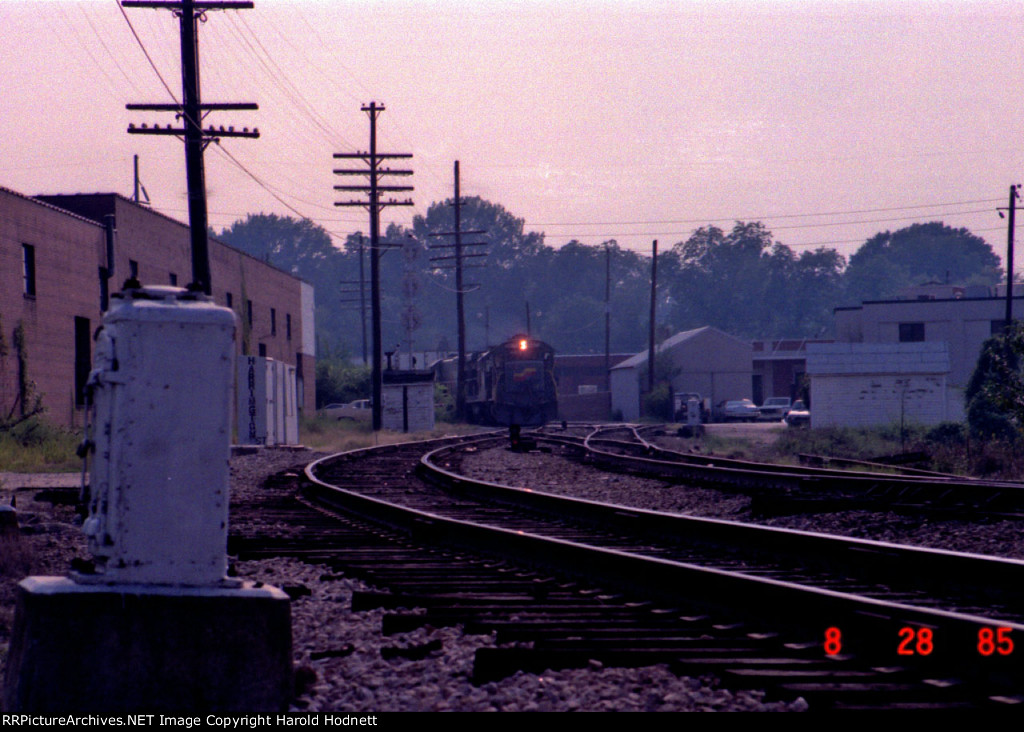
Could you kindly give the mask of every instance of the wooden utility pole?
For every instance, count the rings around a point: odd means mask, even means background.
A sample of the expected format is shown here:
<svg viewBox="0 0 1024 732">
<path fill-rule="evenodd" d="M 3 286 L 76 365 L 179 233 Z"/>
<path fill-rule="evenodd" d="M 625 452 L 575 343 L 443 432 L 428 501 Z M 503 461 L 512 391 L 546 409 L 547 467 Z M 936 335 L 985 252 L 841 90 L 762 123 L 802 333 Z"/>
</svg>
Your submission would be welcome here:
<svg viewBox="0 0 1024 732">
<path fill-rule="evenodd" d="M 1013 314 L 1013 290 L 1014 234 L 1016 201 L 1019 197 L 1018 185 L 1011 185 L 1009 191 L 1007 249 L 1007 286 L 1005 308 L 1005 315 L 1004 332 L 1008 335 L 1012 326 Z"/>
<path fill-rule="evenodd" d="M 128 110 L 165 111 L 174 112 L 182 118 L 183 128 L 129 125 L 129 134 L 154 134 L 184 137 L 185 143 L 189 219 L 192 261 L 192 281 L 188 286 L 189 290 L 212 295 L 208 245 L 208 228 L 203 151 L 208 143 L 226 137 L 259 137 L 258 129 L 237 131 L 233 128 L 202 128 L 203 113 L 215 110 L 256 110 L 258 105 L 250 103 L 220 104 L 202 104 L 200 98 L 197 22 L 208 10 L 251 9 L 253 2 L 222 0 L 190 0 L 168 1 L 146 0 L 122 0 L 121 6 L 169 9 L 179 15 L 180 23 L 183 100 L 181 104 L 126 104 Z"/>
<path fill-rule="evenodd" d="M 371 301 L 372 333 L 373 350 L 372 357 L 372 424 L 374 432 L 382 429 L 382 343 L 380 289 L 380 259 L 381 253 L 380 230 L 380 210 L 386 206 L 413 206 L 412 199 L 397 200 L 392 198 L 382 202 L 379 194 L 413 190 L 413 186 L 395 185 L 381 185 L 380 180 L 384 175 L 412 176 L 413 170 L 396 170 L 380 167 L 382 160 L 412 158 L 412 153 L 378 153 L 376 142 L 376 121 L 386 107 L 372 102 L 367 106 L 361 107 L 361 111 L 367 112 L 370 123 L 370 148 L 368 153 L 336 153 L 333 157 L 337 159 L 356 159 L 364 161 L 368 166 L 364 169 L 334 169 L 336 175 L 367 175 L 369 180 L 367 185 L 334 185 L 336 190 L 368 193 L 368 201 L 351 201 L 335 202 L 335 206 L 359 206 L 368 208 L 370 221 Z"/>
<path fill-rule="evenodd" d="M 653 240 L 652 253 L 651 289 L 650 308 L 649 337 L 648 366 L 648 391 L 652 391 L 654 387 L 655 369 L 654 365 L 655 357 L 655 328 L 656 306 L 657 262 L 657 240 Z"/>
<path fill-rule="evenodd" d="M 610 275 L 611 253 L 609 242 L 605 242 L 606 264 L 605 310 L 605 367 L 606 391 L 610 392 L 610 300 L 611 280 Z"/>
<path fill-rule="evenodd" d="M 453 209 L 454 225 L 453 231 L 436 233 L 429 236 L 454 236 L 454 255 L 431 258 L 431 262 L 455 259 L 458 346 L 456 392 L 456 419 L 464 419 L 466 399 L 465 389 L 466 345 L 464 295 L 466 294 L 464 278 L 464 257 L 484 257 L 487 253 L 479 252 L 468 254 L 463 251 L 466 246 L 483 246 L 487 242 L 464 242 L 462 236 L 469 234 L 485 234 L 485 230 L 463 230 L 461 222 L 460 163 L 456 159 L 453 167 L 454 189 Z M 449 248 L 453 245 L 433 245 L 430 249 Z"/>
</svg>

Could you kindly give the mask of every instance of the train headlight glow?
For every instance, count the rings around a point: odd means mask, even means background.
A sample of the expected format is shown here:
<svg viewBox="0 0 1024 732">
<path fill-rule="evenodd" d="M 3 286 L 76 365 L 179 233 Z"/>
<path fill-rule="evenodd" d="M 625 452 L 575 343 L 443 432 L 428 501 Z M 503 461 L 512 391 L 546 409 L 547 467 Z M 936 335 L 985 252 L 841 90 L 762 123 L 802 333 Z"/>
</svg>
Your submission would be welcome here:
<svg viewBox="0 0 1024 732">
<path fill-rule="evenodd" d="M 527 340 L 525 339 L 520 339 L 519 342 L 519 350 L 523 351 L 527 350 L 528 346 Z"/>
</svg>

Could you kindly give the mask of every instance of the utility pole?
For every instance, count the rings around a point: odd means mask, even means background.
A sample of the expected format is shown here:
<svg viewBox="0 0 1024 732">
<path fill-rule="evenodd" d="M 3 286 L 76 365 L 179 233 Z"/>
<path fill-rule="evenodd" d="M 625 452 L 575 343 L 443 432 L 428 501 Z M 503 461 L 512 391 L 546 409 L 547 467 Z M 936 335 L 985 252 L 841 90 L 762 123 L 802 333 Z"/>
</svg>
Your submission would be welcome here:
<svg viewBox="0 0 1024 732">
<path fill-rule="evenodd" d="M 610 297 L 611 281 L 610 274 L 611 254 L 610 243 L 605 241 L 606 265 L 605 311 L 605 367 L 606 391 L 610 392 Z"/>
<path fill-rule="evenodd" d="M 479 252 L 468 254 L 463 252 L 466 246 L 483 246 L 487 242 L 463 242 L 462 236 L 469 234 L 484 234 L 485 230 L 475 230 L 463 231 L 461 223 L 460 170 L 459 161 L 455 160 L 453 169 L 454 185 L 453 213 L 454 217 L 454 231 L 436 233 L 429 236 L 454 236 L 454 255 L 431 258 L 430 262 L 455 259 L 458 345 L 456 395 L 456 418 L 464 420 L 466 399 L 465 388 L 466 345 L 464 296 L 466 293 L 463 272 L 464 268 L 463 259 L 467 257 L 484 257 L 487 253 Z M 434 245 L 430 249 L 449 248 L 453 245 Z"/>
<path fill-rule="evenodd" d="M 1008 216 L 1007 251 L 1007 283 L 1005 311 L 1004 333 L 1009 335 L 1012 324 L 1013 316 L 1012 300 L 1013 296 L 1014 248 L 1014 234 L 1016 201 L 1020 196 L 1017 185 L 1011 185 L 1009 189 Z M 1000 208 L 999 212 L 1000 218 L 1004 217 Z"/>
<path fill-rule="evenodd" d="M 334 190 L 368 193 L 368 201 L 351 201 L 335 202 L 335 206 L 359 206 L 368 208 L 370 222 L 371 300 L 373 354 L 372 359 L 372 424 L 374 432 L 382 429 L 382 347 L 380 285 L 380 210 L 387 206 L 413 206 L 412 199 L 399 200 L 392 198 L 382 201 L 379 194 L 414 190 L 412 186 L 396 185 L 382 185 L 380 181 L 383 175 L 412 176 L 413 170 L 396 170 L 380 167 L 382 161 L 393 159 L 405 159 L 413 157 L 411 153 L 378 153 L 376 141 L 376 122 L 385 107 L 372 101 L 368 106 L 361 107 L 361 111 L 367 112 L 370 123 L 370 152 L 342 153 L 333 154 L 335 159 L 355 159 L 365 161 L 366 169 L 334 169 L 336 175 L 368 175 L 368 185 L 335 185 Z"/>
<path fill-rule="evenodd" d="M 367 333 L 366 314 L 365 280 L 364 253 L 364 237 L 360 233 L 359 256 L 360 300 L 360 312 L 362 343 L 362 353 L 364 368 L 368 363 Z"/>
<path fill-rule="evenodd" d="M 233 128 L 202 128 L 203 113 L 215 110 L 256 110 L 258 105 L 251 103 L 219 104 L 201 104 L 199 83 L 197 21 L 209 10 L 251 9 L 254 2 L 227 0 L 121 0 L 122 7 L 141 7 L 173 10 L 180 19 L 183 100 L 181 104 L 126 104 L 128 110 L 165 111 L 174 112 L 182 118 L 183 128 L 129 125 L 129 134 L 150 134 L 183 136 L 185 141 L 189 220 L 192 258 L 192 281 L 187 287 L 191 291 L 212 295 L 207 232 L 208 227 L 203 152 L 209 143 L 225 137 L 259 137 L 258 129 L 237 131 Z"/>
<path fill-rule="evenodd" d="M 655 357 L 655 327 L 656 305 L 657 261 L 657 240 L 653 240 L 651 284 L 650 314 L 649 335 L 648 370 L 648 391 L 653 391 L 654 385 L 655 369 L 654 365 Z"/>
<path fill-rule="evenodd" d="M 133 200 L 136 204 L 143 205 L 150 205 L 150 200 L 148 194 L 141 182 L 139 170 L 139 157 L 136 153 L 133 157 L 133 174 L 134 181 Z"/>
</svg>

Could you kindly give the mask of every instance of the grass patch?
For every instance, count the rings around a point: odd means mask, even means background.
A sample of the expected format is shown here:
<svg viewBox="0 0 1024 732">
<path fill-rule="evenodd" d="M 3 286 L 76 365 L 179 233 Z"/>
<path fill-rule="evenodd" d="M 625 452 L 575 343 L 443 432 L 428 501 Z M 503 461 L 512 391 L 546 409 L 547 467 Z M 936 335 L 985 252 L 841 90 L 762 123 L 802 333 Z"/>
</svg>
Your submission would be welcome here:
<svg viewBox="0 0 1024 732">
<path fill-rule="evenodd" d="M 7 431 L 0 432 L 0 463 L 5 471 L 20 472 L 72 472 L 81 469 L 81 459 L 76 456 L 76 449 L 82 438 L 82 431 L 73 431 L 55 427 L 41 420 L 31 419 Z"/>
<path fill-rule="evenodd" d="M 300 441 L 304 445 L 316 451 L 335 453 L 383 444 L 387 444 L 454 435 L 470 434 L 481 431 L 480 426 L 454 423 L 439 423 L 432 431 L 411 433 L 392 432 L 385 430 L 374 433 L 369 422 L 362 423 L 349 420 L 337 420 L 320 415 L 302 419 L 300 423 Z"/>
<path fill-rule="evenodd" d="M 944 423 L 930 428 L 917 425 L 906 425 L 902 431 L 898 424 L 869 428 L 782 429 L 773 435 L 773 439 L 755 438 L 745 435 L 724 435 L 707 432 L 703 437 L 686 440 L 680 447 L 685 451 L 723 456 L 735 459 L 797 465 L 801 454 L 870 461 L 883 457 L 912 453 L 924 453 L 928 459 L 910 466 L 944 473 L 997 480 L 1024 481 L 1024 452 L 1019 441 L 971 438 L 965 426 L 957 423 Z"/>
</svg>

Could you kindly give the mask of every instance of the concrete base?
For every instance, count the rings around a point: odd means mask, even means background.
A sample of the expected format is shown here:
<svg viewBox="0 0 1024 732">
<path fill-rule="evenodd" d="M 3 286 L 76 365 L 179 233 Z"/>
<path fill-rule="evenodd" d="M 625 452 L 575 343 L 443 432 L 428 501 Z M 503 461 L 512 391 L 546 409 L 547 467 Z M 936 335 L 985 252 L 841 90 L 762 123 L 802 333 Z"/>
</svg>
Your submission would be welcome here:
<svg viewBox="0 0 1024 732">
<path fill-rule="evenodd" d="M 4 686 L 4 712 L 12 713 L 122 713 L 276 712 L 286 710 L 292 693 L 290 604 L 287 595 L 275 588 L 245 583 L 241 589 L 185 588 L 133 585 L 102 586 L 80 585 L 65 577 L 29 577 L 20 583 L 14 627 Z"/>
</svg>

